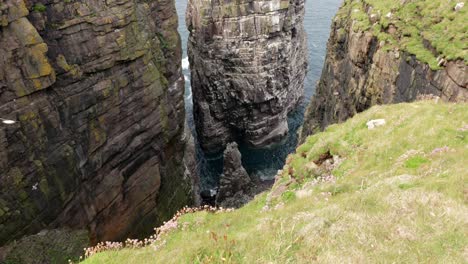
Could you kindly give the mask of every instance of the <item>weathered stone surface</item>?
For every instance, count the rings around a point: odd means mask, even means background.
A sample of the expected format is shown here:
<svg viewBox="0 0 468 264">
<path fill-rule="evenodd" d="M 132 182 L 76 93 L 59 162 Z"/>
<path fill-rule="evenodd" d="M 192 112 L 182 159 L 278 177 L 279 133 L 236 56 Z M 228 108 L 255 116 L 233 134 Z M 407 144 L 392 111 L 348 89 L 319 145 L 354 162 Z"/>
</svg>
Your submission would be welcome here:
<svg viewBox="0 0 468 264">
<path fill-rule="evenodd" d="M 273 185 L 274 181 L 270 180 L 263 181 L 258 177 L 254 175 L 249 175 L 242 164 L 242 158 L 237 143 L 233 142 L 228 144 L 224 152 L 223 168 L 223 172 L 220 178 L 220 180 L 214 205 L 226 208 L 239 208 L 250 201 L 258 194 L 269 189 Z"/>
<path fill-rule="evenodd" d="M 40 1 L 0 0 L 0 117 L 18 120 L 16 124 L 7 126 L 0 123 L 0 245 L 24 235 L 36 233 L 41 229 L 67 226 L 73 228 L 88 228 L 92 241 L 115 240 L 142 235 L 151 231 L 154 226 L 170 218 L 177 209 L 192 202 L 193 163 L 185 149 L 183 92 L 184 81 L 181 72 L 181 52 L 174 1 L 102 0 L 68 1 L 44 0 Z"/>
<path fill-rule="evenodd" d="M 4 247 L 0 247 L 0 263 L 14 263 L 37 264 L 54 264 L 69 263 L 70 260 L 77 262 L 83 254 L 83 248 L 88 247 L 89 245 L 88 231 L 82 230 L 56 229 L 54 230 L 43 230 L 37 234 L 24 237 L 17 241 L 12 242 L 11 244 Z"/>
<path fill-rule="evenodd" d="M 333 123 L 341 122 L 373 105 L 414 101 L 420 96 L 431 94 L 439 97 L 445 101 L 468 101 L 467 83 L 468 69 L 464 61 L 449 61 L 442 70 L 432 70 L 428 65 L 417 60 L 408 53 L 397 50 L 386 50 L 371 31 L 354 31 L 351 16 L 352 10 L 343 10 L 346 16 L 338 16 L 333 20 L 331 34 L 327 48 L 327 54 L 321 77 L 316 89 L 316 93 L 305 114 L 305 119 L 301 135 L 301 141 L 311 134 L 321 130 Z M 393 28 L 389 25 L 390 34 Z M 350 8 L 350 5 L 342 8 Z"/>
<path fill-rule="evenodd" d="M 241 157 L 241 153 L 239 152 L 237 143 L 233 142 L 228 144 L 224 152 L 223 173 L 220 177 L 219 187 L 216 199 L 216 205 L 224 207 L 238 207 L 251 199 L 250 190 L 253 187 L 252 182 L 248 174 L 242 165 Z"/>
<path fill-rule="evenodd" d="M 190 32 L 188 49 L 191 71 L 194 106 L 194 115 L 198 137 L 204 150 L 208 152 L 215 152 L 223 150 L 227 143 L 236 140 L 242 140 L 254 147 L 263 147 L 282 140 L 288 133 L 287 114 L 296 106 L 303 93 L 303 83 L 307 66 L 306 55 L 306 38 L 303 27 L 304 7 L 304 0 L 279 0 L 257 1 L 252 0 L 228 1 L 190 0 L 187 9 L 187 25 Z"/>
</svg>

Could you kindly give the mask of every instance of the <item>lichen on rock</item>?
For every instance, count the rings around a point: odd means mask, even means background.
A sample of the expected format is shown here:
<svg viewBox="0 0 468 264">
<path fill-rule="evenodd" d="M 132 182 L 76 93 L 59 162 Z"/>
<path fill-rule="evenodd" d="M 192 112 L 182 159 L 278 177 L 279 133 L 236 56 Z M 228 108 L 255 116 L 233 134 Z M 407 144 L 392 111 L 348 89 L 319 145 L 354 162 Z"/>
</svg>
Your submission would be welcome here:
<svg viewBox="0 0 468 264">
<path fill-rule="evenodd" d="M 177 27 L 177 18 L 174 1 L 100 1 L 44 1 L 0 0 L 0 117 L 18 120 L 14 125 L 0 125 L 0 245 L 29 234 L 34 234 L 43 229 L 67 226 L 76 229 L 89 229 L 92 243 L 104 240 L 117 240 L 150 234 L 155 226 L 170 218 L 179 209 L 194 202 L 194 175 L 193 164 L 186 164 L 194 153 L 185 151 L 187 138 L 184 134 L 185 113 L 183 96 L 184 82 L 180 64 L 182 52 Z M 160 35 L 166 40 L 163 46 Z"/>
<path fill-rule="evenodd" d="M 34 235 L 26 236 L 4 247 L 0 247 L 0 263 L 11 263 L 46 264 L 67 263 L 70 261 L 78 261 L 83 254 L 83 249 L 89 245 L 89 240 L 87 231 L 83 230 L 57 229 L 52 230 L 42 230 L 38 233 Z"/>
</svg>

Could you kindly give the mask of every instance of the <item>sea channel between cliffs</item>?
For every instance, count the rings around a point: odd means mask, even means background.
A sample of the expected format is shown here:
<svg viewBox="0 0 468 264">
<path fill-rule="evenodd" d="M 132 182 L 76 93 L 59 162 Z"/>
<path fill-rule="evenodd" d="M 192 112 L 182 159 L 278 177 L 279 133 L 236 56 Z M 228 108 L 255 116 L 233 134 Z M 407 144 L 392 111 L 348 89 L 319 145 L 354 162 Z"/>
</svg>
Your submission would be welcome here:
<svg viewBox="0 0 468 264">
<path fill-rule="evenodd" d="M 308 48 L 308 69 L 304 84 L 304 94 L 303 98 L 296 108 L 288 116 L 289 132 L 287 138 L 279 143 L 267 148 L 254 149 L 244 144 L 239 144 L 239 149 L 242 155 L 242 164 L 250 175 L 263 180 L 272 180 L 278 170 L 282 168 L 286 159 L 287 155 L 293 152 L 297 146 L 297 132 L 303 122 L 304 113 L 308 103 L 314 92 L 316 83 L 319 80 L 325 58 L 326 46 L 330 31 L 331 22 L 342 1 L 338 0 L 327 1 L 325 0 L 316 0 L 312 1 L 306 1 L 304 22 Z M 179 21 L 179 25 L 178 30 L 181 37 L 183 53 L 182 68 L 185 79 L 185 95 L 186 117 L 190 128 L 196 141 L 196 136 L 195 126 L 193 118 L 193 98 L 190 81 L 190 67 L 187 55 L 187 44 L 189 33 L 186 26 L 185 19 L 187 0 L 176 0 L 176 5 Z M 201 189 L 212 189 L 218 186 L 219 178 L 223 169 L 223 159 L 222 152 L 215 154 L 206 154 L 201 150 L 200 145 L 196 142 L 196 148 L 198 165 L 201 181 Z"/>
</svg>

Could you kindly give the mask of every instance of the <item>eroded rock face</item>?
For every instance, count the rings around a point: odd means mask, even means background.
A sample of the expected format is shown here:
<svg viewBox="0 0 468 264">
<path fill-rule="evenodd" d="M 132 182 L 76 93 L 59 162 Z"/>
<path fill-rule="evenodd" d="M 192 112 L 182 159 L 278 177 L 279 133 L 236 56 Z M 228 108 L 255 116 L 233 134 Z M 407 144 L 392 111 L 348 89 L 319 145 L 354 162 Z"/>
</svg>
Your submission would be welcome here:
<svg viewBox="0 0 468 264">
<path fill-rule="evenodd" d="M 92 241 L 115 240 L 142 235 L 151 231 L 154 226 L 171 217 L 176 210 L 192 202 L 193 165 L 185 150 L 183 90 L 184 82 L 180 67 L 181 55 L 180 39 L 177 30 L 177 17 L 173 1 L 94 0 L 76 1 L 44 1 L 0 0 L 0 117 L 17 120 L 13 125 L 0 124 L 0 245 L 24 235 L 36 233 L 42 229 L 59 227 L 86 228 L 90 231 Z"/>
<path fill-rule="evenodd" d="M 351 4 L 341 8 L 348 15 L 335 17 L 332 26 L 331 34 L 327 48 L 327 54 L 321 78 L 316 89 L 316 93 L 305 114 L 305 118 L 300 141 L 304 140 L 306 136 L 321 130 L 333 123 L 341 122 L 354 115 L 367 109 L 372 105 L 415 101 L 419 96 L 430 95 L 438 96 L 445 101 L 468 101 L 468 95 L 468 68 L 463 61 L 449 61 L 442 70 L 431 70 L 428 65 L 417 60 L 409 54 L 398 50 L 386 50 L 371 31 L 353 31 L 353 21 L 350 17 L 352 11 L 343 9 L 350 8 Z M 388 30 L 391 35 L 395 28 L 389 26 Z"/>
<path fill-rule="evenodd" d="M 194 108 L 194 116 L 198 135 L 202 148 L 209 153 L 223 150 L 227 143 L 236 140 L 242 140 L 254 147 L 263 147 L 279 141 L 288 133 L 287 115 L 297 104 L 303 93 L 303 83 L 307 66 L 306 57 L 306 38 L 303 27 L 304 7 L 304 0 L 280 0 L 258 1 L 251 0 L 231 1 L 190 0 L 187 9 L 187 25 L 190 32 L 188 49 L 191 71 Z"/>
<path fill-rule="evenodd" d="M 0 263 L 16 263 L 39 264 L 49 264 L 68 263 L 70 259 L 76 263 L 83 254 L 83 249 L 89 246 L 88 232 L 83 230 L 54 229 L 56 230 L 43 230 L 37 234 L 24 237 L 11 243 L 11 244 L 4 247 L 0 247 Z"/>
<path fill-rule="evenodd" d="M 250 194 L 253 184 L 250 177 L 242 165 L 241 157 L 241 153 L 239 152 L 237 143 L 233 142 L 228 144 L 224 152 L 223 171 L 222 175 L 220 177 L 220 182 L 216 200 L 216 205 L 224 207 L 239 207 L 249 201 L 251 198 Z"/>
</svg>

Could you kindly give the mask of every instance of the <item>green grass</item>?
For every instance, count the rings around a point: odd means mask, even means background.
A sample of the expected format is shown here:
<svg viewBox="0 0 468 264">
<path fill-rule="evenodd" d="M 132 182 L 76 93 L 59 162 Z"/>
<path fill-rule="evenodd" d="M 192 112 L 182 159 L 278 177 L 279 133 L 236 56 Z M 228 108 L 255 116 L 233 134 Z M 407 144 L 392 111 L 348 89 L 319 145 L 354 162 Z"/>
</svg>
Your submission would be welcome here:
<svg viewBox="0 0 468 264">
<path fill-rule="evenodd" d="M 41 12 L 41 13 L 46 11 L 47 7 L 46 9 L 46 6 L 40 3 L 36 3 L 38 4 L 34 4 L 32 8 L 32 11 Z"/>
<path fill-rule="evenodd" d="M 465 64 L 468 64 L 468 15 L 466 11 L 466 6 L 456 13 L 453 9 L 457 1 L 437 0 L 409 0 L 404 4 L 399 0 L 366 0 L 360 1 L 350 0 L 346 0 L 344 5 L 340 10 L 338 14 L 338 18 L 347 18 L 349 14 L 354 21 L 353 30 L 358 31 L 371 31 L 381 41 L 385 41 L 384 49 L 388 50 L 397 48 L 416 56 L 417 59 L 428 64 L 433 69 L 440 69 L 437 58 L 439 56 L 448 60 L 464 60 Z M 386 32 L 390 24 L 394 25 L 397 30 L 396 34 L 392 35 Z M 379 18 L 376 24 L 371 24 L 370 15 L 375 15 Z M 365 5 L 369 5 L 374 8 L 368 14 L 365 10 Z M 386 15 L 390 13 L 392 14 L 389 19 Z M 430 48 L 424 44 L 430 44 Z"/>
<path fill-rule="evenodd" d="M 427 102 L 417 102 L 409 104 L 375 106 L 342 124 L 331 126 L 323 132 L 312 136 L 291 156 L 272 190 L 262 194 L 242 208 L 231 212 L 215 214 L 203 212 L 184 215 L 179 222 L 179 228 L 164 236 L 165 243 L 157 250 L 150 247 L 103 252 L 83 261 L 87 264 L 110 263 L 347 263 L 466 263 L 468 239 L 467 181 L 468 177 L 468 104 L 438 104 Z M 331 171 L 336 180 L 312 184 L 320 170 L 306 170 L 304 166 L 318 160 L 327 150 L 332 155 L 338 155 L 343 161 Z M 386 125 L 369 131 L 365 125 L 368 120 L 380 118 L 386 119 Z"/>
<path fill-rule="evenodd" d="M 419 156 L 414 156 L 405 161 L 405 167 L 407 168 L 411 168 L 415 169 L 419 168 L 422 164 L 429 162 L 429 160 L 423 157 Z"/>
</svg>

